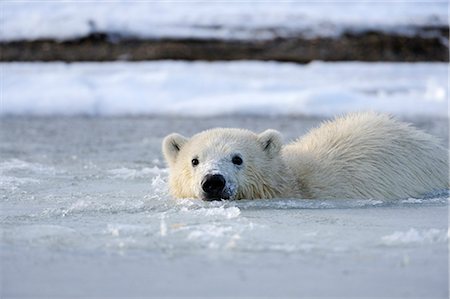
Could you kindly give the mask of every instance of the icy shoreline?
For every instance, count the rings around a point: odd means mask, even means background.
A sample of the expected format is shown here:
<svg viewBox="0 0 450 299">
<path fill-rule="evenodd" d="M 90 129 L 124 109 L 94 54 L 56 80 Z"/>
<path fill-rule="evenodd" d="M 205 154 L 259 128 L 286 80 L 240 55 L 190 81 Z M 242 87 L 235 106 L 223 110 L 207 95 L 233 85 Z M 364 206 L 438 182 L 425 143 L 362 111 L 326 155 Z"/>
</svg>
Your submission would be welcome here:
<svg viewBox="0 0 450 299">
<path fill-rule="evenodd" d="M 199 117 L 225 115 L 245 115 L 278 116 L 301 115 L 327 117 L 354 111 L 369 110 L 391 113 L 398 116 L 424 116 L 447 117 L 448 77 L 448 65 L 444 63 L 332 63 L 316 62 L 305 65 L 271 62 L 190 62 L 161 61 L 155 62 L 75 63 L 0 63 L 3 75 L 3 95 L 1 115 L 55 116 L 60 115 L 114 116 L 150 115 L 171 116 L 192 116 Z"/>
</svg>

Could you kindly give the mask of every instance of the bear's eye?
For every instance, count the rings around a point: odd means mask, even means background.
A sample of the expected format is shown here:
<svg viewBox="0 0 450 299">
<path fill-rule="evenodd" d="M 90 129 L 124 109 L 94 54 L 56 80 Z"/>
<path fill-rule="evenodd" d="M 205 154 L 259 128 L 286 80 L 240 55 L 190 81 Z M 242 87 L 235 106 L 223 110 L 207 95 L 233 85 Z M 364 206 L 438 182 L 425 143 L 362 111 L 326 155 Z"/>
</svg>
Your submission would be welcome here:
<svg viewBox="0 0 450 299">
<path fill-rule="evenodd" d="M 237 165 L 241 165 L 243 162 L 242 158 L 236 155 L 237 156 L 233 156 L 232 161 L 233 164 Z"/>
<path fill-rule="evenodd" d="M 193 158 L 195 159 L 192 159 L 191 164 L 192 162 L 192 166 L 194 166 L 194 167 L 198 165 L 199 164 L 199 160 L 197 158 Z"/>
</svg>

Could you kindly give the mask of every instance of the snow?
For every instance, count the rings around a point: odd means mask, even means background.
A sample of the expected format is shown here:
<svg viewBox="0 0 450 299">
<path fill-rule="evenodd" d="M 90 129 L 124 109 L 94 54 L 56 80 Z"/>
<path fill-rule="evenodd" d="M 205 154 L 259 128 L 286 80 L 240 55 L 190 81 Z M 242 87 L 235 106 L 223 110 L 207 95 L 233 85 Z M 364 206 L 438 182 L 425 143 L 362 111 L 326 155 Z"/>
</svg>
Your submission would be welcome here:
<svg viewBox="0 0 450 299">
<path fill-rule="evenodd" d="M 93 32 L 105 32 L 121 36 L 134 36 L 142 38 L 223 38 L 228 39 L 269 38 L 275 36 L 287 36 L 299 33 L 307 37 L 318 36 L 335 36 L 346 30 L 360 31 L 373 29 L 401 33 L 411 33 L 411 26 L 447 26 L 448 10 L 446 1 L 395 1 L 387 2 L 365 1 L 331 1 L 327 2 L 285 1 L 275 3 L 266 1 L 193 1 L 189 2 L 171 1 L 117 1 L 5 1 L 1 1 L 0 39 L 10 41 L 14 40 L 48 38 L 63 40 L 85 36 Z"/>
<path fill-rule="evenodd" d="M 180 115 L 201 117 L 232 114 L 245 115 L 307 115 L 330 116 L 351 111 L 372 110 L 406 116 L 422 115 L 446 117 L 448 109 L 448 65 L 444 63 L 363 63 L 357 62 L 335 63 L 315 62 L 305 65 L 274 62 L 188 62 L 160 61 L 152 62 L 72 63 L 2 63 L 2 104 L 1 115 L 79 115 L 102 116 L 139 115 Z"/>
</svg>

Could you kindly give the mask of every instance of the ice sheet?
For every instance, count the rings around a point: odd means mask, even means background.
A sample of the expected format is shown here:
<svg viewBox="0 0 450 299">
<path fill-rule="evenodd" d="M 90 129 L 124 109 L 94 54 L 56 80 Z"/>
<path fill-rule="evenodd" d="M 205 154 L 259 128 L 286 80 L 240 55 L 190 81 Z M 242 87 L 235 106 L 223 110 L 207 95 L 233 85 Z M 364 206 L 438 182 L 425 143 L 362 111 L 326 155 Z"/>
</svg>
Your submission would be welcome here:
<svg viewBox="0 0 450 299">
<path fill-rule="evenodd" d="M 408 198 L 397 201 L 369 200 L 321 200 L 281 199 L 269 200 L 208 202 L 192 199 L 176 200 L 168 195 L 167 169 L 162 160 L 161 141 L 164 135 L 176 131 L 187 135 L 212 126 L 234 126 L 259 131 L 266 127 L 278 129 L 288 136 L 297 136 L 319 123 L 321 119 L 278 117 L 250 117 L 228 116 L 211 118 L 159 117 L 115 117 L 111 118 L 61 117 L 46 118 L 14 117 L 0 119 L 1 136 L 0 151 L 0 225 L 1 229 L 0 258 L 2 269 L 2 297 L 121 297 L 266 297 L 369 297 L 382 298 L 419 297 L 448 298 L 448 191 L 438 192 L 419 198 Z M 440 131 L 446 122 L 430 117 L 412 120 L 419 128 L 431 131 L 444 139 L 448 131 Z"/>
<path fill-rule="evenodd" d="M 0 65 L 3 73 L 3 83 L 1 115 L 79 115 L 102 116 L 139 115 L 161 115 L 210 116 L 235 114 L 242 115 L 304 115 L 329 116 L 352 111 L 371 110 L 390 113 L 401 116 L 447 116 L 448 106 L 448 65 L 444 63 L 333 63 L 315 62 L 305 65 L 271 62 L 184 62 L 164 61 L 156 62 L 72 63 L 4 63 Z"/>
<path fill-rule="evenodd" d="M 50 38 L 63 40 L 85 36 L 94 32 L 105 32 L 119 37 L 162 38 L 196 38 L 257 39 L 300 34 L 307 37 L 320 36 L 335 36 L 346 30 L 354 31 L 377 30 L 406 34 L 414 34 L 414 26 L 448 26 L 448 5 L 447 1 L 400 1 L 388 2 L 366 1 L 339 1 L 323 2 L 289 1 L 285 2 L 245 1 L 228 2 L 218 1 L 173 2 L 169 1 L 141 1 L 137 2 L 121 1 L 93 1 L 72 2 L 40 1 L 36 2 L 4 1 L 0 4 L 2 8 L 0 34 L 0 40 L 12 40 Z"/>
</svg>

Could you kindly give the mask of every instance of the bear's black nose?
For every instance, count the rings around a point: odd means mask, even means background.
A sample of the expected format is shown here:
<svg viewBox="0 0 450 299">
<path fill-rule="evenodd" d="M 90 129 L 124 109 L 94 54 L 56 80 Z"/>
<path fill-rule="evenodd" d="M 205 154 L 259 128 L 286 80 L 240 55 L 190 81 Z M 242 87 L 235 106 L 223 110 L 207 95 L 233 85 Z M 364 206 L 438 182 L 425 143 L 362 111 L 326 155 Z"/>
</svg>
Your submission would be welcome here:
<svg viewBox="0 0 450 299">
<path fill-rule="evenodd" d="M 207 174 L 202 181 L 202 188 L 206 195 L 208 199 L 220 199 L 223 190 L 226 184 L 225 178 L 222 175 L 218 174 Z"/>
</svg>

